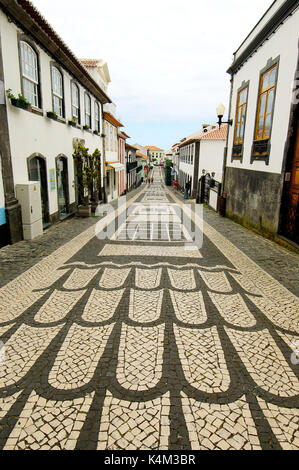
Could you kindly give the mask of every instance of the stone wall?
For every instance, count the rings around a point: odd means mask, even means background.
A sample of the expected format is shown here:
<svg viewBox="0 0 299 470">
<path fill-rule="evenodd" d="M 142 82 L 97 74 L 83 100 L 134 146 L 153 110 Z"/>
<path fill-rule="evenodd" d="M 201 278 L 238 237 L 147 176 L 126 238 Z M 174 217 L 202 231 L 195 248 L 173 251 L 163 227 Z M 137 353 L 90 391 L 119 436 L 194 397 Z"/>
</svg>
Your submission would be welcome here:
<svg viewBox="0 0 299 470">
<path fill-rule="evenodd" d="M 255 171 L 229 167 L 226 169 L 225 186 L 225 191 L 227 195 L 226 215 L 241 224 L 245 226 L 254 228 L 261 232 L 267 234 L 276 235 L 278 231 L 279 217 L 281 198 L 281 191 L 282 183 L 280 174 Z"/>
</svg>

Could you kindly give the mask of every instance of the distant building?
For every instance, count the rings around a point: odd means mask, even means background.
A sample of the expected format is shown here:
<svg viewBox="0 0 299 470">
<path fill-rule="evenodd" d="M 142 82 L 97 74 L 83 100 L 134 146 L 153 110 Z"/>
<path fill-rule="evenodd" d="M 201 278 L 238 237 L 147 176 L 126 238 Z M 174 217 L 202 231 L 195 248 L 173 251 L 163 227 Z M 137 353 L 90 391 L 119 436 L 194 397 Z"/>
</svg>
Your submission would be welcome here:
<svg viewBox="0 0 299 470">
<path fill-rule="evenodd" d="M 179 143 L 177 143 L 173 145 L 171 150 L 172 152 L 173 171 L 173 179 L 174 181 L 178 181 L 179 167 Z"/>
<path fill-rule="evenodd" d="M 223 124 L 220 129 L 217 128 L 204 133 L 200 139 L 199 167 L 199 175 L 202 175 L 203 171 L 211 175 L 214 174 L 215 180 L 221 183 L 223 174 L 223 159 L 226 143 L 228 130 L 228 126 Z"/>
<path fill-rule="evenodd" d="M 118 132 L 118 156 L 119 162 L 125 167 L 120 171 L 119 176 L 119 196 L 121 196 L 125 194 L 127 189 L 127 181 L 126 160 L 126 150 L 125 148 L 126 140 L 130 138 L 125 132 L 119 131 Z"/>
<path fill-rule="evenodd" d="M 234 121 L 229 130 L 224 187 L 224 193 L 227 197 L 226 214 L 238 222 L 254 227 L 263 233 L 283 236 L 299 244 L 299 108 L 299 53 L 298 46 L 299 14 L 298 1 L 280 0 L 274 2 L 234 54 L 234 60 L 228 71 L 232 78 L 232 85 L 229 117 Z"/>
<path fill-rule="evenodd" d="M 120 194 L 119 188 L 120 186 L 121 173 L 125 171 L 125 166 L 119 159 L 119 154 L 118 143 L 119 145 L 118 133 L 120 128 L 124 127 L 122 123 L 116 119 L 113 113 L 115 113 L 115 109 L 108 108 L 110 112 L 104 111 L 104 118 L 105 140 L 104 150 L 105 156 L 105 185 L 106 199 L 108 203 L 118 198 Z"/>
<path fill-rule="evenodd" d="M 157 163 L 159 166 L 164 160 L 165 155 L 164 150 L 154 146 L 146 146 L 145 148 L 149 151 L 149 155 L 153 163 Z"/>
<path fill-rule="evenodd" d="M 127 190 L 128 192 L 137 187 L 137 168 L 138 164 L 137 155 L 136 155 L 138 150 L 136 147 L 126 143 L 125 147 L 126 149 L 127 174 Z"/>
<path fill-rule="evenodd" d="M 179 153 L 179 157 L 178 168 L 174 170 L 178 172 L 178 182 L 181 189 L 184 189 L 188 182 L 191 186 L 191 197 L 196 197 L 198 186 L 198 182 L 201 175 L 200 170 L 200 143 L 201 139 L 208 131 L 213 130 L 217 128 L 216 124 L 215 126 L 208 126 L 182 139 L 178 145 L 177 143 L 177 148 Z"/>
</svg>

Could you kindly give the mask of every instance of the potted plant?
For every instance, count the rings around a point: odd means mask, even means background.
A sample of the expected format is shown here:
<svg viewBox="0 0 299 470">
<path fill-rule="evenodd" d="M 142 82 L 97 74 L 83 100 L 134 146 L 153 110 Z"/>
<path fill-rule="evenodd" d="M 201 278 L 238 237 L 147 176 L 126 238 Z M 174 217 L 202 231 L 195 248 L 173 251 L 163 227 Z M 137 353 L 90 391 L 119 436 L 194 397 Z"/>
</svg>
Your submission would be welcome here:
<svg viewBox="0 0 299 470">
<path fill-rule="evenodd" d="M 86 171 L 86 163 L 88 160 L 89 155 L 88 152 L 88 148 L 85 147 L 79 142 L 73 154 L 73 157 L 76 162 L 78 177 L 78 191 L 79 201 L 78 212 L 78 216 L 83 217 L 89 217 L 91 214 L 91 207 L 88 203 L 89 198 L 85 193 L 89 190 L 86 187 L 87 178 Z"/>
<path fill-rule="evenodd" d="M 97 208 L 99 204 L 99 194 L 101 187 L 101 154 L 97 147 L 89 158 L 90 176 L 89 185 L 90 183 L 90 190 L 91 198 L 90 196 L 91 208 L 91 213 L 95 213 Z"/>
<path fill-rule="evenodd" d="M 78 187 L 79 199 L 81 203 L 78 208 L 78 215 L 82 217 L 89 217 L 91 213 L 96 211 L 99 203 L 99 199 L 98 195 L 101 187 L 101 152 L 96 148 L 92 155 L 88 153 L 88 148 L 85 147 L 79 142 L 73 155 L 77 162 L 78 176 Z"/>
<path fill-rule="evenodd" d="M 90 129 L 89 125 L 85 124 L 83 127 L 84 130 L 89 130 Z"/>
<path fill-rule="evenodd" d="M 73 126 L 71 127 L 76 127 L 77 125 L 77 120 L 74 118 L 72 118 L 72 119 L 68 121 L 68 125 Z"/>
<path fill-rule="evenodd" d="M 105 138 L 106 136 L 106 134 L 102 133 L 101 136 L 101 138 Z"/>
<path fill-rule="evenodd" d="M 98 131 L 96 130 L 94 130 L 93 133 L 95 135 L 99 135 Z"/>
<path fill-rule="evenodd" d="M 58 118 L 57 114 L 53 111 L 48 111 L 47 113 L 47 117 L 54 120 L 57 120 Z"/>
<path fill-rule="evenodd" d="M 14 96 L 11 89 L 8 89 L 6 92 L 7 96 L 11 101 L 11 103 L 12 105 L 25 110 L 31 109 L 31 103 L 20 93 L 19 93 L 17 98 Z"/>
</svg>

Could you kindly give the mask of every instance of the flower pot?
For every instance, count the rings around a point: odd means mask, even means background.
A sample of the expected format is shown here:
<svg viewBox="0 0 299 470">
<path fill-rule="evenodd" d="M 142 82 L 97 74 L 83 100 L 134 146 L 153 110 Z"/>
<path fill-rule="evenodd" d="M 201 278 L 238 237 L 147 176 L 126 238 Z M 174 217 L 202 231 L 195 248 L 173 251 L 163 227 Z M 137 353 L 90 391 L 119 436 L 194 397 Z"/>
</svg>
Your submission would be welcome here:
<svg viewBox="0 0 299 470">
<path fill-rule="evenodd" d="M 91 205 L 91 213 L 95 214 L 98 206 L 99 204 L 99 202 L 92 202 Z"/>
<path fill-rule="evenodd" d="M 77 123 L 73 121 L 68 121 L 68 125 L 73 126 L 71 127 L 76 127 L 77 125 Z"/>
<path fill-rule="evenodd" d="M 78 207 L 78 211 L 77 215 L 80 217 L 90 217 L 91 215 L 91 205 L 82 205 Z"/>
<path fill-rule="evenodd" d="M 57 121 L 58 118 L 57 115 L 52 112 L 47 112 L 47 117 L 50 119 Z"/>
<path fill-rule="evenodd" d="M 89 126 L 84 125 L 83 128 L 85 130 L 89 130 L 90 129 Z"/>
<path fill-rule="evenodd" d="M 27 110 L 30 108 L 30 104 L 28 103 L 26 103 L 18 99 L 11 99 L 11 104 L 16 107 Z"/>
</svg>

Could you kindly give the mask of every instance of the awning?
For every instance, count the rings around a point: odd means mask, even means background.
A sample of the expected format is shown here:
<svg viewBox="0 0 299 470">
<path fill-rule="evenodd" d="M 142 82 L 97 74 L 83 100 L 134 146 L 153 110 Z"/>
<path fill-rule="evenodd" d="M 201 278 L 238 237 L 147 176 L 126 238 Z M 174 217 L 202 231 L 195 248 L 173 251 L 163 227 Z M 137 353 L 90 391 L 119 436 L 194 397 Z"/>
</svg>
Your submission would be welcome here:
<svg viewBox="0 0 299 470">
<path fill-rule="evenodd" d="M 120 163 L 120 162 L 116 163 L 108 163 L 108 167 L 109 167 L 115 170 L 115 172 L 117 172 L 124 171 L 125 169 L 125 165 Z"/>
</svg>

